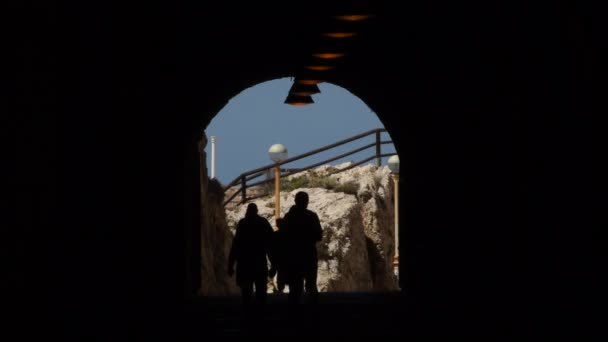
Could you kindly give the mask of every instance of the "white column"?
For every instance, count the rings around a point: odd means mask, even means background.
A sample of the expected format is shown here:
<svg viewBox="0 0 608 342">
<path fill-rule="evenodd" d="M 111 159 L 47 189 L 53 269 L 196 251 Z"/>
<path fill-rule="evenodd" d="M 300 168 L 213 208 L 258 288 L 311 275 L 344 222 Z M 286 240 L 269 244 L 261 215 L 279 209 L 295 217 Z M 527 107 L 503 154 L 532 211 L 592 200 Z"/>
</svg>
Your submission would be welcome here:
<svg viewBox="0 0 608 342">
<path fill-rule="evenodd" d="M 211 136 L 211 177 L 209 178 L 213 179 L 217 176 L 215 174 L 216 168 L 216 138 L 215 136 Z"/>
</svg>

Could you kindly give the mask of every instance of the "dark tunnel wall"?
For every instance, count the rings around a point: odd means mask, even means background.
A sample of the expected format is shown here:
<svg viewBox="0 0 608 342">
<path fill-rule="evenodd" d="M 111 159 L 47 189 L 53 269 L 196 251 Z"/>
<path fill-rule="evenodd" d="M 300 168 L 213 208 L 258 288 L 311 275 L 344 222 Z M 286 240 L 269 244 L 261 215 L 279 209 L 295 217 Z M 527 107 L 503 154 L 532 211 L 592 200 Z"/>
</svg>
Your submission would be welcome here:
<svg viewBox="0 0 608 342">
<path fill-rule="evenodd" d="M 599 243 L 594 218 L 590 86 L 592 44 L 586 34 L 588 18 L 584 8 L 561 4 L 544 7 L 516 3 L 463 5 L 442 2 L 411 5 L 407 12 L 381 7 L 377 23 L 349 61 L 328 80 L 353 92 L 374 110 L 389 130 L 402 159 L 401 242 L 405 290 L 409 303 L 423 324 L 442 324 L 444 317 L 458 317 L 463 325 L 472 317 L 486 317 L 488 325 L 512 322 L 520 329 L 578 334 L 597 327 L 598 318 L 590 312 L 600 287 L 598 268 Z M 119 10 L 84 4 L 57 8 L 44 4 L 21 12 L 30 18 L 18 27 L 25 39 L 14 39 L 18 53 L 19 81 L 10 123 L 18 128 L 14 251 L 19 259 L 8 287 L 18 294 L 14 318 L 26 324 L 39 317 L 47 332 L 68 336 L 169 335 L 180 325 L 187 267 L 184 254 L 186 230 L 198 221 L 196 143 L 201 131 L 228 100 L 250 85 L 291 74 L 299 52 L 283 40 L 294 25 L 279 31 L 287 19 L 277 19 L 281 8 L 247 20 L 250 6 L 229 15 L 224 5 L 196 5 L 173 2 Z M 258 41 L 239 35 L 242 29 L 262 34 Z"/>
</svg>

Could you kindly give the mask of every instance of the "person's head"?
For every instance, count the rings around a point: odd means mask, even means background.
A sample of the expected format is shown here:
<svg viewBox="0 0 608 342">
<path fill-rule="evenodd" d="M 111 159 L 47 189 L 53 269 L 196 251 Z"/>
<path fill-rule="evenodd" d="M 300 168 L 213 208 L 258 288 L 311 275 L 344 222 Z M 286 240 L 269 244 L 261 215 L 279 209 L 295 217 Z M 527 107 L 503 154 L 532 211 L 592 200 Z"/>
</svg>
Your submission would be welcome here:
<svg viewBox="0 0 608 342">
<path fill-rule="evenodd" d="M 258 213 L 258 209 L 256 204 L 254 203 L 249 203 L 247 207 L 245 216 L 248 217 L 255 215 Z"/>
<path fill-rule="evenodd" d="M 295 205 L 300 208 L 307 208 L 308 202 L 309 202 L 309 198 L 307 193 L 303 191 L 300 191 L 296 193 L 295 198 Z"/>
</svg>

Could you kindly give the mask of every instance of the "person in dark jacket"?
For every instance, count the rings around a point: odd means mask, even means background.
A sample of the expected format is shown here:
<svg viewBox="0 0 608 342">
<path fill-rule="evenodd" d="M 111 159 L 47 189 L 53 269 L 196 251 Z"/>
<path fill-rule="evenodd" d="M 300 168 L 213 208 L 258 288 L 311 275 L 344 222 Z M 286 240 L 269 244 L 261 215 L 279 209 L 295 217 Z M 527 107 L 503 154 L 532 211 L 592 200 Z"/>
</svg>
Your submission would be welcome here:
<svg viewBox="0 0 608 342">
<path fill-rule="evenodd" d="M 268 256 L 273 230 L 268 220 L 258 215 L 258 209 L 256 204 L 250 203 L 247 208 L 245 216 L 238 222 L 229 255 L 228 268 L 228 273 L 231 277 L 235 272 L 235 262 L 236 264 L 236 280 L 237 284 L 241 289 L 243 305 L 247 307 L 251 304 L 254 288 L 255 286 L 255 299 L 258 304 L 264 304 L 266 300 L 268 271 Z"/>
<path fill-rule="evenodd" d="M 317 214 L 307 208 L 309 201 L 308 193 L 301 191 L 296 193 L 295 198 L 295 203 L 284 217 L 287 244 L 286 267 L 288 271 L 289 293 L 289 301 L 296 304 L 300 302 L 301 296 L 305 286 L 306 292 L 310 297 L 312 302 L 316 302 L 318 298 L 317 278 L 318 262 L 316 243 L 322 240 L 322 228 Z"/>
</svg>

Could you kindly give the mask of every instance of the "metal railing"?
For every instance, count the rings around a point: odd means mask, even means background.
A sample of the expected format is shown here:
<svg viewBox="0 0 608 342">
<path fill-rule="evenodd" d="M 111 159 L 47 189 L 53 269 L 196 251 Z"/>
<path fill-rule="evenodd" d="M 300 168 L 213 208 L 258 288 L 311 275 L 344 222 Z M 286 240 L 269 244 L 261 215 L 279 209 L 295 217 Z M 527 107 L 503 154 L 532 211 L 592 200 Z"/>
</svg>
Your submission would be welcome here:
<svg viewBox="0 0 608 342">
<path fill-rule="evenodd" d="M 301 154 L 278 163 L 280 165 L 286 164 L 320 153 L 371 135 L 375 135 L 375 142 L 363 146 L 322 161 L 307 166 L 302 168 L 281 168 L 281 178 L 285 177 L 317 167 L 374 147 L 375 149 L 373 155 L 353 163 L 347 167 L 339 169 L 329 173 L 328 175 L 336 174 L 353 168 L 371 160 L 376 159 L 376 165 L 381 167 L 381 161 L 383 157 L 388 157 L 395 153 L 386 154 L 382 154 L 381 146 L 385 144 L 393 144 L 392 140 L 382 140 L 381 133 L 386 131 L 386 129 L 374 129 L 317 149 Z M 252 183 L 248 183 L 259 177 L 267 174 L 277 166 L 276 162 L 241 174 L 227 185 L 223 187 L 225 191 L 238 185 L 239 190 L 234 192 L 229 198 L 224 201 L 224 206 L 231 202 L 240 194 L 241 196 L 239 203 L 243 204 L 250 200 L 266 196 L 269 193 L 248 197 L 247 194 L 247 189 L 256 186 L 272 182 L 274 182 L 274 178 L 259 181 Z"/>
</svg>

